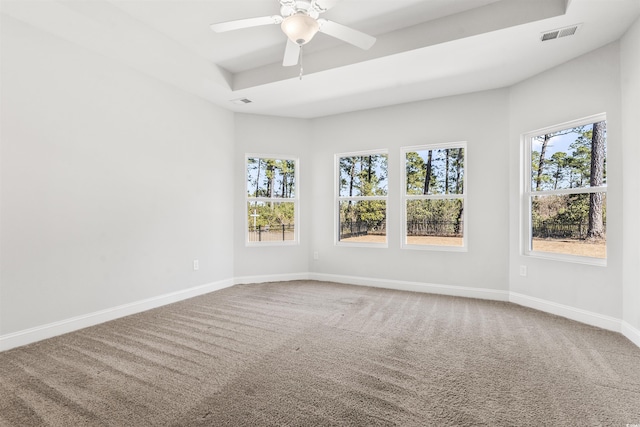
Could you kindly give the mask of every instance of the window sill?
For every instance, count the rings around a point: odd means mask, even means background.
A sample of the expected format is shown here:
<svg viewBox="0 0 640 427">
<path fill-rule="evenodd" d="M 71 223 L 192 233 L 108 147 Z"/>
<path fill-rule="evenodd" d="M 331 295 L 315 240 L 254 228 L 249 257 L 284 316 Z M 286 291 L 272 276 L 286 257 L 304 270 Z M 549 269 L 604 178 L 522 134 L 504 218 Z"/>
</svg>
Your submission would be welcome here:
<svg viewBox="0 0 640 427">
<path fill-rule="evenodd" d="M 523 255 L 529 257 L 548 260 L 555 261 L 578 264 L 598 266 L 601 267 L 607 267 L 607 259 L 577 256 L 573 255 L 552 253 L 546 252 L 526 251 Z"/>
<path fill-rule="evenodd" d="M 432 245 L 420 245 L 402 244 L 401 249 L 411 250 L 426 251 L 452 252 L 468 252 L 468 248 L 465 246 L 454 246 Z"/>
<path fill-rule="evenodd" d="M 343 242 L 339 241 L 335 243 L 335 245 L 341 247 L 350 247 L 371 248 L 375 248 L 384 249 L 388 248 L 388 243 L 376 243 L 354 242 Z"/>
<path fill-rule="evenodd" d="M 264 242 L 245 242 L 245 246 L 248 247 L 263 247 L 286 246 L 299 246 L 299 242 L 297 241 L 291 241 L 287 242 L 279 241 L 270 242 L 266 241 Z"/>
</svg>

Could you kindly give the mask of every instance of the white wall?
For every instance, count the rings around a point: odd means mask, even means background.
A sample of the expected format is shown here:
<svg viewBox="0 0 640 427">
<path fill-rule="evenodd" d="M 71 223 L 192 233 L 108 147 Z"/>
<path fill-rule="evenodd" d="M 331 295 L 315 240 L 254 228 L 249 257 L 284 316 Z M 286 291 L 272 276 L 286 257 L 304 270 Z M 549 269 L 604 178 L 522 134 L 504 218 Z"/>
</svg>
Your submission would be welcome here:
<svg viewBox="0 0 640 427">
<path fill-rule="evenodd" d="M 0 336 L 47 324 L 233 277 L 233 237 L 232 186 L 224 185 L 233 175 L 233 165 L 223 160 L 233 158 L 233 114 L 142 74 L 10 18 L 2 17 L 2 78 L 1 239 Z M 192 259 L 200 260 L 200 271 L 192 270 Z"/>
<path fill-rule="evenodd" d="M 622 122 L 622 138 L 624 146 L 623 167 L 623 187 L 625 192 L 623 203 L 624 212 L 623 225 L 624 229 L 623 244 L 623 320 L 628 324 L 640 332 L 640 225 L 638 221 L 640 209 L 640 173 L 638 173 L 638 159 L 640 159 L 640 134 L 638 130 L 638 120 L 640 116 L 640 18 L 627 32 L 621 40 L 620 47 L 621 64 Z"/>
<path fill-rule="evenodd" d="M 311 271 L 317 275 L 332 275 L 362 277 L 387 281 L 440 285 L 507 291 L 508 228 L 504 226 L 508 221 L 508 151 L 507 140 L 508 90 L 490 91 L 333 116 L 313 120 L 312 206 L 311 211 L 311 251 L 319 252 L 319 260 L 310 260 Z M 453 142 L 468 141 L 466 187 L 468 191 L 467 220 L 468 252 L 456 252 L 401 250 L 400 216 L 401 168 L 400 147 L 420 144 Z M 334 154 L 371 149 L 389 149 L 388 248 L 371 248 L 334 246 L 334 209 L 335 203 Z"/>
<path fill-rule="evenodd" d="M 622 194 L 623 178 L 619 64 L 619 51 L 617 43 L 613 43 L 536 76 L 512 87 L 510 91 L 510 110 L 509 161 L 511 168 L 509 176 L 510 186 L 510 249 L 509 278 L 511 291 L 523 295 L 618 319 L 622 317 L 622 215 L 623 199 Z M 520 197 L 521 135 L 527 132 L 603 112 L 607 112 L 607 179 L 608 185 L 607 208 L 607 249 L 608 261 L 606 267 L 556 261 L 522 256 L 519 227 L 521 201 Z M 519 265 L 528 266 L 528 274 L 525 278 L 519 275 Z"/>
<path fill-rule="evenodd" d="M 312 179 L 310 165 L 314 160 L 310 157 L 311 126 L 308 120 L 243 114 L 237 114 L 235 120 L 235 151 L 234 158 L 235 172 L 232 186 L 234 190 L 236 219 L 234 231 L 235 246 L 234 257 L 234 270 L 237 282 L 250 282 L 305 277 L 309 270 L 308 261 L 309 230 L 310 222 L 309 204 L 314 196 L 309 190 Z M 245 242 L 246 178 L 245 155 L 250 154 L 294 156 L 299 158 L 300 222 L 296 225 L 300 227 L 300 245 L 260 246 L 247 246 Z"/>
<path fill-rule="evenodd" d="M 364 278 L 395 287 L 424 284 L 424 290 L 507 299 L 507 291 L 627 322 L 632 328 L 640 329 L 640 227 L 635 223 L 639 206 L 638 138 L 635 126 L 639 115 L 640 31 L 637 21 L 623 39 L 509 88 L 308 120 L 230 113 L 90 52 L 5 17 L 2 22 L 2 104 L 0 224 L 0 336 L 214 282 L 246 282 L 310 276 L 320 278 Z M 608 113 L 608 266 L 600 267 L 550 261 L 520 256 L 519 228 L 520 138 L 521 133 L 600 112 Z M 400 250 L 400 147 L 467 140 L 468 252 Z M 334 154 L 378 148 L 389 149 L 388 249 L 334 246 Z M 300 156 L 301 242 L 295 246 L 245 247 L 245 154 L 250 153 Z M 528 277 L 518 276 L 519 265 L 528 265 Z M 192 271 L 192 259 L 200 259 L 200 271 Z M 623 184 L 628 196 L 622 197 Z"/>
</svg>

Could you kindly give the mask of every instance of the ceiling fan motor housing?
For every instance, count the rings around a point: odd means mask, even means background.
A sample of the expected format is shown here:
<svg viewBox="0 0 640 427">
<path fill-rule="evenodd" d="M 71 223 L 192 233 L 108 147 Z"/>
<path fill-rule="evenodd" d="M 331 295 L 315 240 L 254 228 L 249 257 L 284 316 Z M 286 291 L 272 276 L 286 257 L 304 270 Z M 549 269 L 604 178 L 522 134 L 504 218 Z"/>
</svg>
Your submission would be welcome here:
<svg viewBox="0 0 640 427">
<path fill-rule="evenodd" d="M 302 0 L 280 0 L 281 7 L 280 11 L 282 16 L 285 18 L 297 14 L 302 13 L 314 19 L 318 18 L 320 13 L 325 11 L 317 6 L 314 1 Z"/>
</svg>

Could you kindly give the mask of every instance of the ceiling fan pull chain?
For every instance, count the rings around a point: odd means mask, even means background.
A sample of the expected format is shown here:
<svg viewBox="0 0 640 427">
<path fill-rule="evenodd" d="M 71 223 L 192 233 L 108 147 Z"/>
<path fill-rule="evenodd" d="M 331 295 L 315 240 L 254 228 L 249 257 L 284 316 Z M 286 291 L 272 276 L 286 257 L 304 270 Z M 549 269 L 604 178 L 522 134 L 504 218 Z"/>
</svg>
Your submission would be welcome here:
<svg viewBox="0 0 640 427">
<path fill-rule="evenodd" d="M 299 79 L 302 80 L 303 74 L 303 68 L 302 55 L 302 51 L 303 47 L 304 46 L 300 45 L 299 55 L 300 71 Z"/>
</svg>

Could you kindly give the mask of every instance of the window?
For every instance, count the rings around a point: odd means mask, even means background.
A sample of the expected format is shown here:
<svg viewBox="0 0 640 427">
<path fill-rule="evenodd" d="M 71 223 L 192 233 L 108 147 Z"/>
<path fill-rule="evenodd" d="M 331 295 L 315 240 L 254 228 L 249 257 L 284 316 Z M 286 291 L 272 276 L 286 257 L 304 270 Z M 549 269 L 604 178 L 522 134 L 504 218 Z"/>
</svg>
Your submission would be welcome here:
<svg viewBox="0 0 640 427">
<path fill-rule="evenodd" d="M 525 254 L 588 262 L 597 264 L 606 262 L 606 208 L 607 192 L 606 159 L 606 116 L 603 114 L 544 129 L 524 135 L 525 150 L 524 201 L 524 230 Z"/>
<path fill-rule="evenodd" d="M 370 151 L 372 152 L 355 153 L 336 155 L 337 171 L 337 209 L 338 213 L 337 218 L 338 229 L 337 236 L 338 243 L 353 244 L 364 246 L 386 246 L 387 242 L 386 229 L 388 184 L 387 177 L 388 156 L 386 151 Z"/>
<path fill-rule="evenodd" d="M 466 236 L 465 232 L 466 202 L 465 167 L 466 145 L 465 141 L 447 144 L 428 145 L 402 148 L 402 168 L 404 176 L 403 182 L 402 201 L 403 214 L 402 219 L 403 238 L 402 248 L 414 249 L 466 250 Z"/>
<path fill-rule="evenodd" d="M 281 244 L 290 244 L 298 242 L 298 190 L 297 183 L 298 163 L 297 159 L 282 156 L 274 157 L 254 155 L 246 155 L 246 211 L 247 215 L 246 240 L 248 245 Z"/>
</svg>

